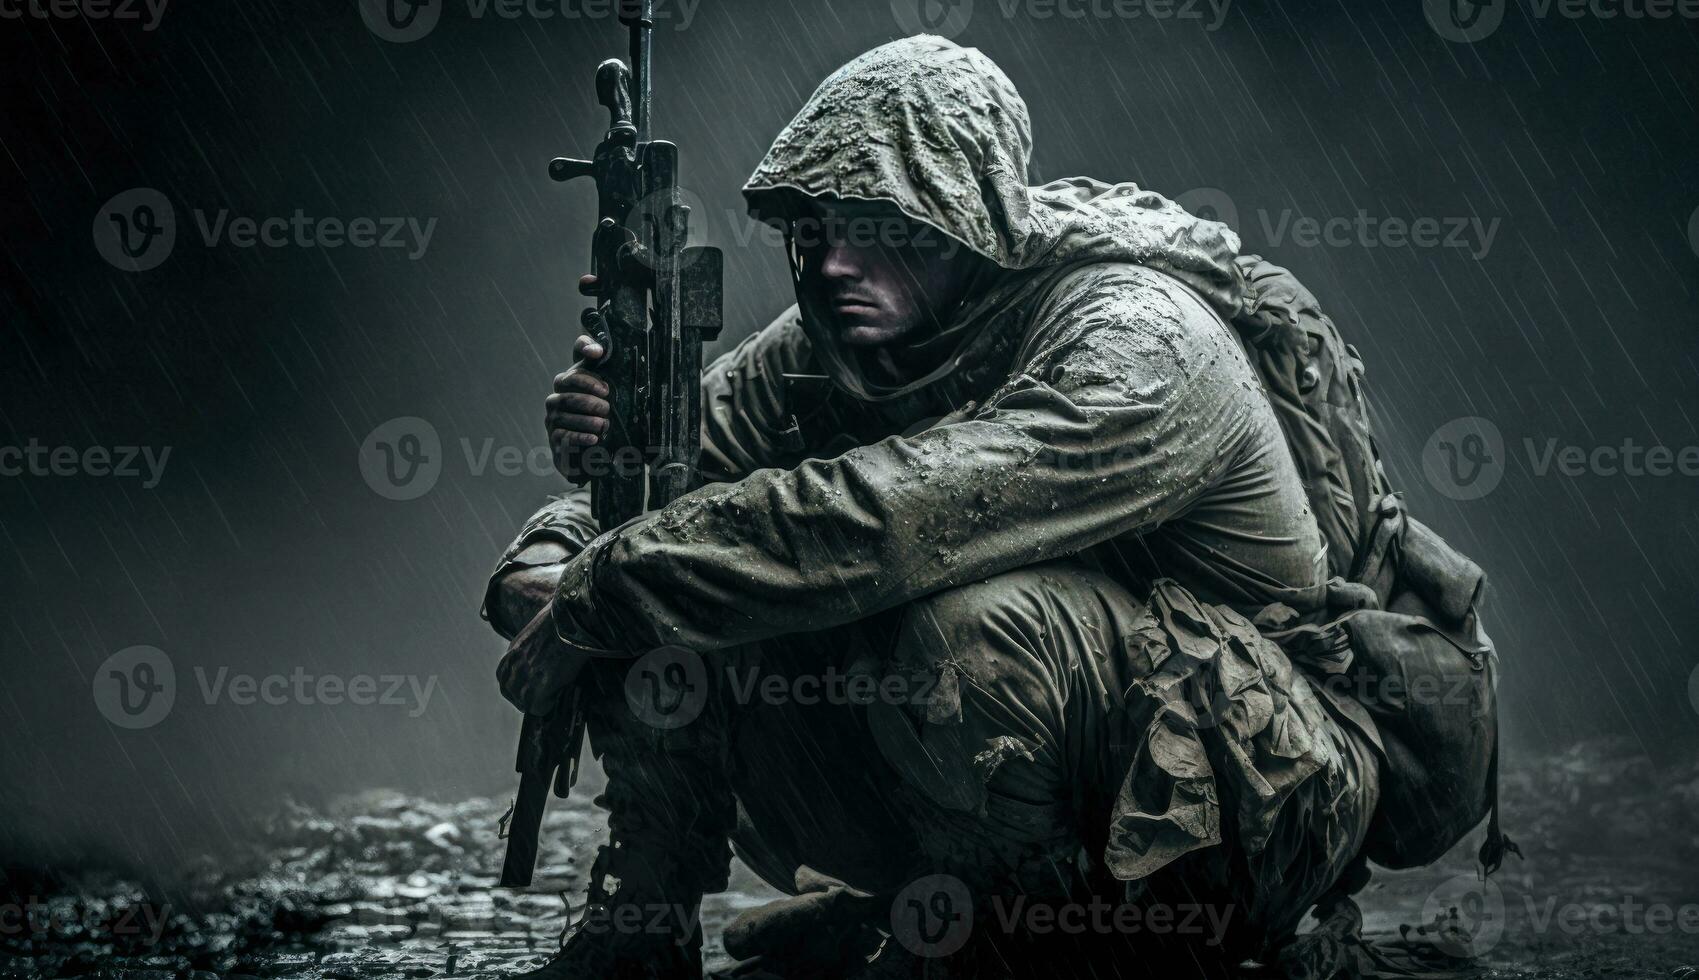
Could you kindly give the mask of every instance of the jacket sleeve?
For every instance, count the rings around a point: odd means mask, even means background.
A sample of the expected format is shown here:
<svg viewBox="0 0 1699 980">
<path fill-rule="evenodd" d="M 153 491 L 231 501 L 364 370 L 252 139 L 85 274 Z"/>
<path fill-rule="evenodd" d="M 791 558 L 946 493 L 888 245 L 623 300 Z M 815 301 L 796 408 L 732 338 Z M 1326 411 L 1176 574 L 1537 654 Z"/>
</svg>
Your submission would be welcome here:
<svg viewBox="0 0 1699 980">
<path fill-rule="evenodd" d="M 1228 468 L 1248 429 L 1249 368 L 1221 320 L 1170 279 L 1134 266 L 1091 266 L 1065 280 L 1039 312 L 1008 381 L 967 419 L 951 418 L 917 435 L 884 439 L 828 459 L 809 459 L 789 468 L 758 469 L 734 483 L 703 487 L 646 519 L 597 538 L 565 570 L 553 609 L 563 637 L 586 646 L 639 651 L 673 643 L 704 651 L 792 632 L 830 628 L 937 591 L 1090 546 L 1176 516 Z"/>
<path fill-rule="evenodd" d="M 736 480 L 763 466 L 794 465 L 803 452 L 800 433 L 786 404 L 784 374 L 811 372 L 808 345 L 794 306 L 767 327 L 754 333 L 703 370 L 702 470 L 705 482 Z M 569 555 L 578 555 L 599 532 L 591 513 L 589 486 L 579 485 L 551 498 L 527 520 L 490 575 L 481 614 L 486 620 L 496 584 L 508 571 L 533 565 L 523 555 L 534 543 L 553 542 L 562 545 Z"/>
</svg>

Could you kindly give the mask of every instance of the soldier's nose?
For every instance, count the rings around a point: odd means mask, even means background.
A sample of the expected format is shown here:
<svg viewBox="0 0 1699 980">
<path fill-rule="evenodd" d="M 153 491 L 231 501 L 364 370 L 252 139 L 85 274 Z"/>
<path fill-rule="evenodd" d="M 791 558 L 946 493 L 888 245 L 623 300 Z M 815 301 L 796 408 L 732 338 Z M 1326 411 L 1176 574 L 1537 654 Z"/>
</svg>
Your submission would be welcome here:
<svg viewBox="0 0 1699 980">
<path fill-rule="evenodd" d="M 821 265 L 821 275 L 828 279 L 861 279 L 864 273 L 858 257 L 852 250 L 842 246 L 833 246 L 827 249 Z"/>
</svg>

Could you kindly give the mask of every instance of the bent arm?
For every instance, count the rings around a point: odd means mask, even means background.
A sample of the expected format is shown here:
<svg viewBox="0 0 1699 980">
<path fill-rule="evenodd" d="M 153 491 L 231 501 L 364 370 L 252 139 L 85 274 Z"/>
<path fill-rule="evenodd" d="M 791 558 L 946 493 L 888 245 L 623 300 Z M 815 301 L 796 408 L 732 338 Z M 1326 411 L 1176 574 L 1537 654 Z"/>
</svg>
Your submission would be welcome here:
<svg viewBox="0 0 1699 980">
<path fill-rule="evenodd" d="M 557 589 L 564 567 L 571 555 L 564 546 L 552 541 L 541 541 L 523 548 L 514 558 L 506 561 L 492 577 L 488 590 L 483 615 L 500 636 L 510 640 L 548 604 Z"/>
<path fill-rule="evenodd" d="M 1241 375 L 1227 363 L 1238 354 L 1220 321 L 1188 295 L 1154 281 L 1149 271 L 1116 266 L 1051 303 L 1021 358 L 1025 367 L 968 420 L 951 420 L 911 437 L 892 437 L 827 460 L 807 460 L 790 469 L 759 469 L 736 483 L 701 488 L 647 519 L 598 538 L 566 567 L 553 611 L 566 639 L 593 647 L 641 650 L 674 643 L 704 651 L 792 632 L 831 628 L 947 587 L 1078 550 L 1176 516 L 1223 472 L 1248 428 Z"/>
<path fill-rule="evenodd" d="M 588 487 L 576 487 L 548 502 L 529 519 L 498 562 L 487 583 L 481 615 L 499 635 L 510 641 L 548 602 L 557 587 L 566 563 L 596 536 L 595 523 L 590 515 L 590 497 Z"/>
<path fill-rule="evenodd" d="M 761 467 L 794 463 L 803 450 L 787 404 L 784 374 L 810 372 L 809 351 L 793 307 L 767 327 L 720 356 L 704 372 L 702 382 L 702 476 L 708 482 L 736 480 Z M 488 583 L 481 614 L 503 638 L 512 639 L 553 597 L 567 561 L 580 553 L 599 531 L 592 516 L 589 486 L 580 485 L 546 503 L 528 521 L 501 558 Z"/>
</svg>

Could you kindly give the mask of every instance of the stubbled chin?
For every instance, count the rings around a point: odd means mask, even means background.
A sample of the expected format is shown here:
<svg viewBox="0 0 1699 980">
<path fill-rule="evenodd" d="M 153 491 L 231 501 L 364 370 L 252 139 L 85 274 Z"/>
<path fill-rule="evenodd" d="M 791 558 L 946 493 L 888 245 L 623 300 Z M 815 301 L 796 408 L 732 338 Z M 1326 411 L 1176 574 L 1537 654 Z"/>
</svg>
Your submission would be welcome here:
<svg viewBox="0 0 1699 980">
<path fill-rule="evenodd" d="M 883 345 L 893 339 L 892 331 L 885 327 L 867 324 L 841 325 L 839 332 L 839 341 L 847 346 L 860 347 L 870 347 Z"/>
</svg>

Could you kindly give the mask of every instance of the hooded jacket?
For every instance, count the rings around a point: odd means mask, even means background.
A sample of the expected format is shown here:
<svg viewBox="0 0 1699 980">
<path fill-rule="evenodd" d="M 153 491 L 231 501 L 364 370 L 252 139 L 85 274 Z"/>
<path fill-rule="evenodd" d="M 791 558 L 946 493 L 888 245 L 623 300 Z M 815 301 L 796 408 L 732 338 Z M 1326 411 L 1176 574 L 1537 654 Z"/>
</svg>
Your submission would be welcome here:
<svg viewBox="0 0 1699 980">
<path fill-rule="evenodd" d="M 1234 233 L 1138 186 L 1075 178 L 1030 188 L 1025 181 L 1032 143 L 1027 108 L 1003 73 L 984 55 L 938 37 L 916 36 L 875 48 L 828 77 L 779 137 L 744 189 L 754 217 L 781 221 L 798 194 L 885 202 L 995 263 L 996 273 L 930 343 L 947 345 L 942 368 L 903 386 L 880 387 L 835 343 L 824 313 L 796 305 L 714 362 L 703 374 L 703 487 L 651 515 L 599 534 L 582 489 L 551 503 L 529 521 L 497 575 L 534 540 L 556 539 L 572 550 L 553 609 L 564 636 L 582 645 L 635 652 L 673 643 L 701 651 L 854 621 L 937 591 L 1050 558 L 1075 554 L 1115 575 L 1141 596 L 1158 577 L 1173 577 L 1202 599 L 1252 613 L 1273 601 L 1313 609 L 1324 589 L 1324 547 L 1275 415 L 1227 320 L 1246 304 Z"/>
</svg>

